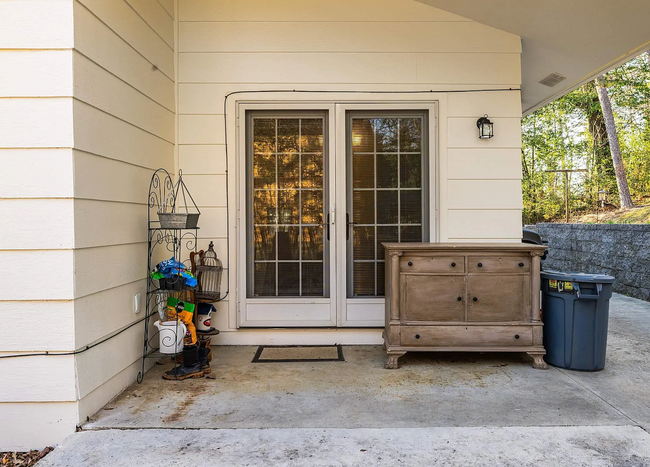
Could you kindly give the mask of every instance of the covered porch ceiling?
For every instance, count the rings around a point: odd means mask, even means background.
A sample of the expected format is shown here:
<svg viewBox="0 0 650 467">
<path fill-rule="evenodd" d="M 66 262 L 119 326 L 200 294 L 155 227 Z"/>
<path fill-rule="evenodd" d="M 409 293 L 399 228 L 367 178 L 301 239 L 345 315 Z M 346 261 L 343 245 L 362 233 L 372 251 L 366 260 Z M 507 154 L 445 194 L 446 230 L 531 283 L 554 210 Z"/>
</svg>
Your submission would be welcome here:
<svg viewBox="0 0 650 467">
<path fill-rule="evenodd" d="M 507 0 L 417 0 L 423 3 L 522 37 L 522 109 L 525 115 L 556 99 L 650 48 L 650 0 L 642 0 Z M 553 73 L 567 77 L 552 88 L 539 82 Z"/>
</svg>

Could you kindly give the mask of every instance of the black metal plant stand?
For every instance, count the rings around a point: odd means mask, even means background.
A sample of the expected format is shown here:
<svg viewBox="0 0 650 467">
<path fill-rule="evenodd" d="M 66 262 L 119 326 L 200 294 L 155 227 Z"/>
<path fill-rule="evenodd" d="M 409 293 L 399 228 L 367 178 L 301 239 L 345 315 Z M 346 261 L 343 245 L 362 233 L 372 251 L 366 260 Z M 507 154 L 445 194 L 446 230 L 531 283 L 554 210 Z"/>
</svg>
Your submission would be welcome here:
<svg viewBox="0 0 650 467">
<path fill-rule="evenodd" d="M 146 362 L 148 358 L 158 359 L 168 357 L 175 357 L 179 354 L 161 353 L 158 344 L 158 332 L 151 333 L 152 323 L 159 318 L 159 309 L 164 311 L 167 305 L 167 298 L 172 297 L 188 301 L 195 288 L 189 288 L 185 286 L 185 282 L 179 275 L 171 279 L 167 278 L 164 285 L 161 281 L 154 280 L 151 276 L 152 271 L 159 262 L 173 257 L 187 266 L 187 271 L 191 270 L 190 259 L 190 252 L 197 253 L 198 227 L 185 228 L 177 227 L 170 228 L 163 226 L 158 216 L 158 212 L 169 213 L 179 212 L 176 205 L 180 186 L 184 187 L 181 179 L 176 186 L 171 176 L 165 169 L 157 169 L 153 175 L 150 183 L 148 199 L 148 255 L 146 305 L 145 307 L 142 366 L 137 378 L 138 384 L 143 381 L 146 368 Z M 176 333 L 181 331 L 177 324 Z"/>
</svg>

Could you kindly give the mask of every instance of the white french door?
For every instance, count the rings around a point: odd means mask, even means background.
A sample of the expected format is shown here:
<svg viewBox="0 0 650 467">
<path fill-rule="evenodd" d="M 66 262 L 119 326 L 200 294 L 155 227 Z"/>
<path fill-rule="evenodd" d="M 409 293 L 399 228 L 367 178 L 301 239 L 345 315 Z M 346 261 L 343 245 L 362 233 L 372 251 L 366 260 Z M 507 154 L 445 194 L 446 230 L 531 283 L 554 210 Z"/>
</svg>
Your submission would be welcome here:
<svg viewBox="0 0 650 467">
<path fill-rule="evenodd" d="M 245 175 L 240 192 L 243 198 L 241 205 L 243 254 L 241 282 L 246 292 L 239 297 L 240 327 L 380 327 L 384 321 L 384 253 L 381 242 L 402 242 L 425 241 L 429 238 L 430 175 L 429 166 L 429 110 L 401 108 L 390 109 L 372 108 L 359 109 L 354 105 L 337 104 L 318 109 L 248 110 L 245 115 L 245 156 L 239 166 Z"/>
</svg>

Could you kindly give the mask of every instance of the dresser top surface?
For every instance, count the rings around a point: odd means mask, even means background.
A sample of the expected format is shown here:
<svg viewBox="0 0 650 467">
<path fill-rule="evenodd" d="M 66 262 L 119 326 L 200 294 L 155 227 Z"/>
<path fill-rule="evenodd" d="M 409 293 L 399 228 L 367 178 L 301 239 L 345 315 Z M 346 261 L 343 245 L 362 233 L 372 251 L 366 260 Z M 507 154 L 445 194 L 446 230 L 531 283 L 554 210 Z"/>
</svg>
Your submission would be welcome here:
<svg viewBox="0 0 650 467">
<path fill-rule="evenodd" d="M 401 243 L 390 242 L 381 244 L 388 250 L 403 251 L 436 250 L 441 251 L 447 250 L 450 251 L 520 251 L 525 252 L 536 251 L 543 252 L 547 247 L 542 245 L 538 245 L 522 243 L 451 243 Z"/>
</svg>

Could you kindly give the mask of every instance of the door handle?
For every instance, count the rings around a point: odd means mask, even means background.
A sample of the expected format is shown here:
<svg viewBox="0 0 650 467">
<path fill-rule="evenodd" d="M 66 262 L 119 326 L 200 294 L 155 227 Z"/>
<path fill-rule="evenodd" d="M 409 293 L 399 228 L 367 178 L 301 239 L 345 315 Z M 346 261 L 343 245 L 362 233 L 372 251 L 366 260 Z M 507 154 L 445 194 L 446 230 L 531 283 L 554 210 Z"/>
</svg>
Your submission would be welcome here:
<svg viewBox="0 0 650 467">
<path fill-rule="evenodd" d="M 350 217 L 349 213 L 346 213 L 346 240 L 347 242 L 350 238 L 350 227 L 356 223 L 351 221 L 350 222 Z"/>
<path fill-rule="evenodd" d="M 330 239 L 330 215 L 328 212 L 326 222 L 324 223 L 318 224 L 324 227 L 326 226 L 327 231 L 326 236 L 328 242 Z"/>
</svg>

